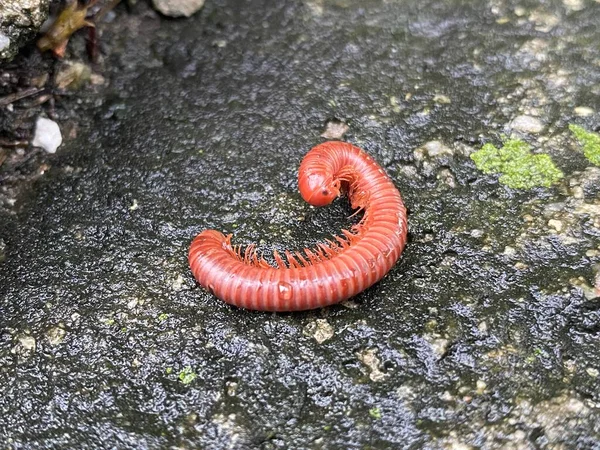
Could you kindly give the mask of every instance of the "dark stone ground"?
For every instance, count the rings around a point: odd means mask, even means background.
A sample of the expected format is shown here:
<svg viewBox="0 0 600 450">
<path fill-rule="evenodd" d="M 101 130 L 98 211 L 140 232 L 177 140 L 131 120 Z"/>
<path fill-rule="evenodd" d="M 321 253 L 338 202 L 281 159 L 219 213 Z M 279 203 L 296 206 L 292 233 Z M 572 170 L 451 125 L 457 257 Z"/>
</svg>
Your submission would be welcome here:
<svg viewBox="0 0 600 450">
<path fill-rule="evenodd" d="M 570 122 L 596 131 L 600 125 L 600 4 L 596 1 L 330 1 L 278 2 L 211 0 L 192 20 L 162 20 L 142 4 L 102 25 L 104 89 L 91 95 L 84 89 L 64 101 L 79 113 L 80 131 L 53 156 L 40 157 L 49 168 L 0 211 L 0 434 L 2 448 L 385 449 L 389 448 L 600 449 L 600 303 L 593 286 L 600 258 L 600 179 L 566 130 Z M 238 243 L 261 242 L 261 249 L 301 248 L 338 231 L 349 220 L 344 200 L 319 211 L 303 203 L 296 189 L 296 171 L 303 154 L 318 142 L 326 121 L 336 118 L 350 124 L 345 139 L 368 150 L 390 173 L 409 207 L 410 242 L 400 262 L 383 281 L 345 305 L 300 314 L 263 314 L 231 308 L 199 288 L 188 270 L 186 255 L 190 240 L 205 227 L 233 232 Z M 520 134 L 537 150 L 550 154 L 566 178 L 553 188 L 517 192 L 478 172 L 468 155 L 487 141 L 498 144 L 516 115 L 535 115 L 546 125 L 541 133 Z M 439 141 L 438 152 L 416 149 L 431 141 Z M 573 108 L 590 107 L 593 114 L 579 118 Z"/>
</svg>

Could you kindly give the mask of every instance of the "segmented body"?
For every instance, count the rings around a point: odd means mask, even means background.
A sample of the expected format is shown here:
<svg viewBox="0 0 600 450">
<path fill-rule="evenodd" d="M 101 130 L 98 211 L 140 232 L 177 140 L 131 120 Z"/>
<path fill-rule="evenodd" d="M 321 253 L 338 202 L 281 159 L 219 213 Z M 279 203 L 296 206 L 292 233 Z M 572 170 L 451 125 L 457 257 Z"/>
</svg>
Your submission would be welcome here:
<svg viewBox="0 0 600 450">
<path fill-rule="evenodd" d="M 318 145 L 309 151 L 302 161 L 299 171 L 299 187 L 302 198 L 317 207 L 331 203 L 340 193 L 347 193 L 351 206 L 364 212 L 363 219 L 349 230 L 342 230 L 342 235 L 317 246 L 314 250 L 305 249 L 303 253 L 285 252 L 285 258 L 274 252 L 277 267 L 273 267 L 257 256 L 253 246 L 249 246 L 242 254 L 241 248 L 231 246 L 231 237 L 214 230 L 203 231 L 193 240 L 189 252 L 189 263 L 196 280 L 211 293 L 226 302 L 245 309 L 271 311 L 293 311 L 313 309 L 337 303 L 352 297 L 380 280 L 396 263 L 405 246 L 407 234 L 407 221 L 406 210 L 399 192 L 380 166 L 362 150 L 348 143 L 332 141 Z"/>
</svg>

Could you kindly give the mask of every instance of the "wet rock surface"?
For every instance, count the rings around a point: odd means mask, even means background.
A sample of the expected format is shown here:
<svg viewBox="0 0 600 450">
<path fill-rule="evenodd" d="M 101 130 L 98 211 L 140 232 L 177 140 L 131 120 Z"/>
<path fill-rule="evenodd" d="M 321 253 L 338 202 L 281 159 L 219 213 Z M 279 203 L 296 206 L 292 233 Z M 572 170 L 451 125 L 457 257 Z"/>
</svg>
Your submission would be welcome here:
<svg viewBox="0 0 600 450">
<path fill-rule="evenodd" d="M 164 21 L 141 6 L 130 14 L 119 14 L 104 31 L 106 88 L 101 96 L 84 102 L 80 130 L 48 159 L 48 170 L 0 211 L 0 435 L 8 448 L 393 448 L 595 448 L 600 440 L 600 294 L 594 286 L 600 262 L 600 204 L 597 169 L 585 158 L 568 129 L 570 122 L 597 132 L 600 122 L 600 49 L 600 5 L 596 2 L 370 2 L 349 0 L 294 2 L 209 2 L 190 20 Z M 400 262 L 380 283 L 343 305 L 299 314 L 254 313 L 229 307 L 198 287 L 188 269 L 186 252 L 194 235 L 207 227 L 234 233 L 236 243 L 257 243 L 264 251 L 309 247 L 352 223 L 344 199 L 320 210 L 304 204 L 296 188 L 296 171 L 303 154 L 320 141 L 326 123 L 336 120 L 349 126 L 343 138 L 366 149 L 394 179 L 409 208 L 410 241 Z M 489 141 L 497 146 L 519 116 L 536 117 L 544 128 L 518 130 L 535 151 L 548 153 L 565 176 L 556 186 L 527 190 L 511 189 L 477 170 L 469 155 Z"/>
<path fill-rule="evenodd" d="M 48 15 L 49 0 L 4 0 L 0 5 L 0 62 L 9 61 L 17 54 L 18 50 L 26 44 L 37 34 Z"/>
</svg>

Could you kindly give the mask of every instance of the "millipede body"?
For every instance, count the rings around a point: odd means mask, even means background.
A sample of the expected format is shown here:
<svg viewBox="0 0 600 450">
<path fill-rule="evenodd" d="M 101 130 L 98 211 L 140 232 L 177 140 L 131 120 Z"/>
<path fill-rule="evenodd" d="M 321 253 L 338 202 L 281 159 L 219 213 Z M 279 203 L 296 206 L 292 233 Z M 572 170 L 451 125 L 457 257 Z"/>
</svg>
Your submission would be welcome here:
<svg viewBox="0 0 600 450">
<path fill-rule="evenodd" d="M 384 277 L 399 258 L 406 244 L 407 232 L 407 214 L 400 193 L 380 166 L 360 148 L 344 142 L 330 141 L 316 146 L 307 153 L 299 167 L 299 189 L 304 200 L 317 207 L 329 204 L 342 193 L 347 194 L 352 208 L 363 211 L 363 216 L 359 223 L 312 249 L 296 252 L 285 251 L 284 255 L 274 252 L 275 268 L 257 254 L 253 244 L 244 250 L 231 244 L 231 237 L 214 230 L 205 230 L 194 239 L 189 249 L 189 263 L 194 277 L 207 290 L 225 302 L 245 309 L 271 311 L 293 311 L 313 309 L 341 302 L 361 292 Z"/>
</svg>

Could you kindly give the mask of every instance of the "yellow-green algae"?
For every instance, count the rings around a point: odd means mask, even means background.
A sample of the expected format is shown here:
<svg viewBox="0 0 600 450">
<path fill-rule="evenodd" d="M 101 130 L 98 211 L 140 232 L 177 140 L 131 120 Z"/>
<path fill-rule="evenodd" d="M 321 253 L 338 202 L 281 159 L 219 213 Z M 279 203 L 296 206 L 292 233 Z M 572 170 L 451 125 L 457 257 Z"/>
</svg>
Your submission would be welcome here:
<svg viewBox="0 0 600 450">
<path fill-rule="evenodd" d="M 182 383 L 187 385 L 194 381 L 197 376 L 197 375 L 190 366 L 186 366 L 179 374 L 179 379 Z"/>
<path fill-rule="evenodd" d="M 600 135 L 596 133 L 586 131 L 584 128 L 574 124 L 570 124 L 569 128 L 583 147 L 584 156 L 593 164 L 600 166 Z"/>
<path fill-rule="evenodd" d="M 491 144 L 486 144 L 478 151 L 472 154 L 471 158 L 475 163 L 478 169 L 487 174 L 492 173 L 500 173 L 499 182 L 515 189 L 529 189 L 540 186 L 548 187 L 560 180 L 564 176 L 561 170 L 556 167 L 548 154 L 533 154 L 529 145 L 524 141 L 517 139 L 506 140 L 500 149 Z"/>
<path fill-rule="evenodd" d="M 369 414 L 372 418 L 377 419 L 381 419 L 382 417 L 382 415 L 380 410 L 378 407 L 374 407 L 369 410 Z"/>
</svg>

